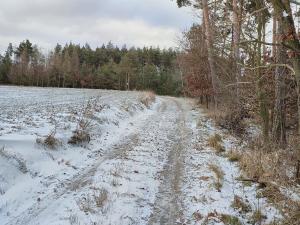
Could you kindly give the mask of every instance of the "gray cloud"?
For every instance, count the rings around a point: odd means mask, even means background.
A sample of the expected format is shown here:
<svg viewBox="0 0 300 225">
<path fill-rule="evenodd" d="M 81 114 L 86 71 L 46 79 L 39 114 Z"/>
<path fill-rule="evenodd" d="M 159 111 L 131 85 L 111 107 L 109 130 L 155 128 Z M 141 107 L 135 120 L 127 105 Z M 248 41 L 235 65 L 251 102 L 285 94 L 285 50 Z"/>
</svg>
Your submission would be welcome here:
<svg viewBox="0 0 300 225">
<path fill-rule="evenodd" d="M 57 42 L 61 43 L 65 43 L 70 41 L 83 44 L 89 42 L 93 48 L 111 40 L 118 45 L 124 44 L 140 46 L 149 45 L 168 47 L 176 45 L 176 36 L 180 34 L 180 31 L 190 26 L 193 20 L 192 13 L 187 9 L 178 9 L 175 2 L 170 0 L 25 0 L 2 0 L 0 11 L 0 49 L 2 52 L 9 42 L 16 44 L 28 37 L 33 42 L 46 49 L 54 46 Z"/>
</svg>

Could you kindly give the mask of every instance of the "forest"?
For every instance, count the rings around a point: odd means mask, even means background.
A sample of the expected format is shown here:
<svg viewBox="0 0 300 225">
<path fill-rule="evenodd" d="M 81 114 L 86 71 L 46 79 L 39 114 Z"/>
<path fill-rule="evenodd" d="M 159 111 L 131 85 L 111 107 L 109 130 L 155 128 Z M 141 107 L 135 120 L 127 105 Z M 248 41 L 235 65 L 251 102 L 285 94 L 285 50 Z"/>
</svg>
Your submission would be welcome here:
<svg viewBox="0 0 300 225">
<path fill-rule="evenodd" d="M 282 147 L 286 146 L 289 133 L 300 134 L 300 51 L 299 28 L 300 1 L 269 0 L 215 1 L 195 1 L 177 0 L 178 7 L 188 6 L 204 10 L 199 19 L 203 21 L 200 25 L 195 25 L 188 31 L 184 33 L 181 43 L 183 51 L 178 54 L 178 61 L 185 78 L 185 92 L 190 96 L 199 98 L 200 102 L 217 111 L 228 109 L 227 122 L 223 126 L 231 126 L 239 132 L 238 121 L 244 118 L 256 116 L 260 118 L 265 144 L 272 140 Z M 231 117 L 233 124 L 228 124 Z"/>
<path fill-rule="evenodd" d="M 110 42 L 94 50 L 87 44 L 82 46 L 71 43 L 67 44 L 63 47 L 59 44 L 48 54 L 43 53 L 37 45 L 32 44 L 29 40 L 25 40 L 15 47 L 10 43 L 4 55 L 0 57 L 0 83 L 7 84 L 30 86 L 74 88 L 91 88 L 119 90 L 152 90 L 161 95 L 180 95 L 182 87 L 182 80 L 176 62 L 176 58 L 177 52 L 172 49 L 163 49 L 150 47 L 138 48 L 132 47 L 128 49 L 125 44 L 121 49 Z"/>
</svg>

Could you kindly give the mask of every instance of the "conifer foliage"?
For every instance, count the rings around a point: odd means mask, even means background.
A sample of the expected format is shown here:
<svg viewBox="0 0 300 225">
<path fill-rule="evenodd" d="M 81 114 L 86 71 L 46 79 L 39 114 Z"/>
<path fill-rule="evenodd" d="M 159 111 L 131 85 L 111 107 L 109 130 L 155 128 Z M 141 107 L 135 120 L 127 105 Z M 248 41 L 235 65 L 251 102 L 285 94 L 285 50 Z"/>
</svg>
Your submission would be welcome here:
<svg viewBox="0 0 300 225">
<path fill-rule="evenodd" d="M 128 48 L 124 45 L 121 49 L 110 42 L 106 45 L 93 49 L 87 44 L 82 46 L 71 43 L 67 44 L 63 47 L 59 44 L 48 54 L 44 54 L 37 45 L 32 44 L 29 40 L 25 40 L 14 48 L 10 43 L 4 56 L 0 58 L 0 82 L 6 84 L 48 87 L 91 88 L 111 89 L 120 90 L 152 90 L 159 94 L 172 95 L 177 95 L 181 93 L 181 78 L 177 67 L 176 60 L 177 52 L 172 49 L 163 49 L 150 47 L 138 48 Z"/>
</svg>

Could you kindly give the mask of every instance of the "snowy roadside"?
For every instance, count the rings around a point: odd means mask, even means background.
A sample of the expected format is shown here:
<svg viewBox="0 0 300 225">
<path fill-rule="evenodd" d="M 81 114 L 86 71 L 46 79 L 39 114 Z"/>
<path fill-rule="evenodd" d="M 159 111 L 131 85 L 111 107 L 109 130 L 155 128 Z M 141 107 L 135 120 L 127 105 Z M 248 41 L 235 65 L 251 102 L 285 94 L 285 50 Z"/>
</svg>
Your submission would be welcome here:
<svg viewBox="0 0 300 225">
<path fill-rule="evenodd" d="M 209 119 L 200 110 L 193 110 L 188 117 L 189 125 L 193 131 L 193 140 L 187 154 L 188 156 L 185 163 L 185 175 L 182 189 L 184 202 L 185 222 L 187 224 L 260 224 L 269 224 L 273 222 L 279 221 L 282 217 L 279 211 L 270 204 L 266 198 L 260 197 L 258 186 L 251 183 L 240 181 L 241 172 L 236 162 L 232 162 L 222 154 L 217 153 L 216 150 L 209 145 L 209 139 L 217 134 L 223 138 L 222 145 L 227 152 L 239 148 L 241 144 L 233 137 L 214 127 L 213 122 Z"/>
</svg>

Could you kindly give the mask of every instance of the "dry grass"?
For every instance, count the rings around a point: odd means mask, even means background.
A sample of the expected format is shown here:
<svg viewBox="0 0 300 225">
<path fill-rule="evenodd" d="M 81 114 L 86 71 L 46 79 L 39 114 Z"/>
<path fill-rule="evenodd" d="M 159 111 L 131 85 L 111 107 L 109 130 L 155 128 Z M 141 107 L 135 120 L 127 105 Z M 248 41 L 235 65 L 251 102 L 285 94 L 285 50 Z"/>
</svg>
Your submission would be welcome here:
<svg viewBox="0 0 300 225">
<path fill-rule="evenodd" d="M 86 213 L 86 214 L 90 213 L 94 213 L 95 211 L 93 206 L 94 206 L 92 198 L 91 199 L 90 195 L 89 195 L 82 197 L 83 198 L 77 200 L 76 202 L 80 210 Z"/>
<path fill-rule="evenodd" d="M 222 137 L 218 134 L 214 134 L 213 136 L 209 137 L 208 141 L 208 145 L 216 150 L 217 153 L 220 153 L 225 151 L 225 149 L 222 144 Z"/>
<path fill-rule="evenodd" d="M 222 222 L 226 225 L 242 225 L 242 224 L 238 218 L 232 215 L 222 214 L 221 213 L 221 218 L 220 218 Z"/>
<path fill-rule="evenodd" d="M 245 124 L 243 120 L 243 118 L 249 117 L 248 116 L 246 112 L 247 111 L 241 110 L 243 111 L 235 110 L 234 111 L 234 107 L 230 107 L 226 106 L 226 107 L 221 108 L 218 110 L 205 109 L 204 111 L 207 116 L 213 119 L 216 123 L 216 125 L 227 130 L 232 133 L 238 136 L 242 136 L 245 132 Z"/>
<path fill-rule="evenodd" d="M 108 191 L 105 189 L 101 189 L 99 190 L 94 192 L 94 193 L 93 197 L 97 207 L 102 208 L 105 204 L 106 201 L 107 203 L 108 197 Z"/>
<path fill-rule="evenodd" d="M 202 225 L 215 224 L 216 220 L 218 221 L 219 220 L 225 225 L 242 225 L 242 224 L 239 219 L 235 216 L 226 214 L 221 214 L 214 211 L 214 212 L 207 213 L 209 214 L 205 217 L 205 219 L 202 224 Z M 212 222 L 214 223 L 211 223 Z"/>
<path fill-rule="evenodd" d="M 220 192 L 223 185 L 224 177 L 224 173 L 220 167 L 214 164 L 210 164 L 209 167 L 209 168 L 215 175 L 215 179 L 216 177 L 214 184 L 214 185 L 216 189 L 216 190 Z"/>
<path fill-rule="evenodd" d="M 285 186 L 290 185 L 294 185 L 296 182 L 296 176 L 294 171 L 296 170 L 297 161 L 295 160 L 297 157 L 294 152 L 288 149 L 280 149 L 274 145 L 269 144 L 268 146 L 263 145 L 262 141 L 258 139 L 253 141 L 252 141 L 244 151 L 240 160 L 240 166 L 241 168 L 249 178 L 269 182 L 276 182 L 277 184 Z"/>
<path fill-rule="evenodd" d="M 241 157 L 242 159 L 242 154 L 236 151 L 232 150 L 228 151 L 225 155 L 228 159 L 230 162 L 235 162 L 240 161 Z"/>
<path fill-rule="evenodd" d="M 38 138 L 36 139 L 36 143 L 41 145 L 47 148 L 48 149 L 55 150 L 59 145 L 60 147 L 61 143 L 55 136 L 56 134 L 56 128 L 52 131 L 46 136 L 42 138 Z"/>
<path fill-rule="evenodd" d="M 251 211 L 251 207 L 248 203 L 244 202 L 242 198 L 236 195 L 235 194 L 234 199 L 231 206 L 235 209 L 239 211 L 239 212 L 246 213 L 250 212 Z"/>
<path fill-rule="evenodd" d="M 251 222 L 254 224 L 261 224 L 261 223 L 265 218 L 266 220 L 266 216 L 262 213 L 260 209 L 256 209 L 253 213 L 251 217 Z"/>
<path fill-rule="evenodd" d="M 266 145 L 262 143 L 261 139 L 257 139 L 251 141 L 245 150 L 239 162 L 242 170 L 247 177 L 262 184 L 263 182 L 263 189 L 260 190 L 259 195 L 266 198 L 280 210 L 284 218 L 280 224 L 300 224 L 300 215 L 299 211 L 300 207 L 300 203 L 289 198 L 289 196 L 284 195 L 280 189 L 280 187 L 286 187 L 288 188 L 297 184 L 296 167 L 299 154 L 297 149 L 299 146 L 294 146 L 290 144 L 287 149 L 281 149 L 274 144 L 270 144 Z M 259 221 L 261 220 L 259 212 L 256 212 L 253 216 L 253 221 Z"/>
<path fill-rule="evenodd" d="M 82 130 L 77 130 L 73 131 L 73 134 L 68 142 L 70 144 L 76 145 L 84 143 L 89 143 L 90 141 L 90 137 L 89 133 L 86 132 L 88 131 Z"/>
<path fill-rule="evenodd" d="M 144 92 L 139 98 L 139 101 L 148 108 L 150 107 L 150 106 L 156 99 L 155 93 L 151 91 L 146 91 L 148 92 Z"/>
</svg>

